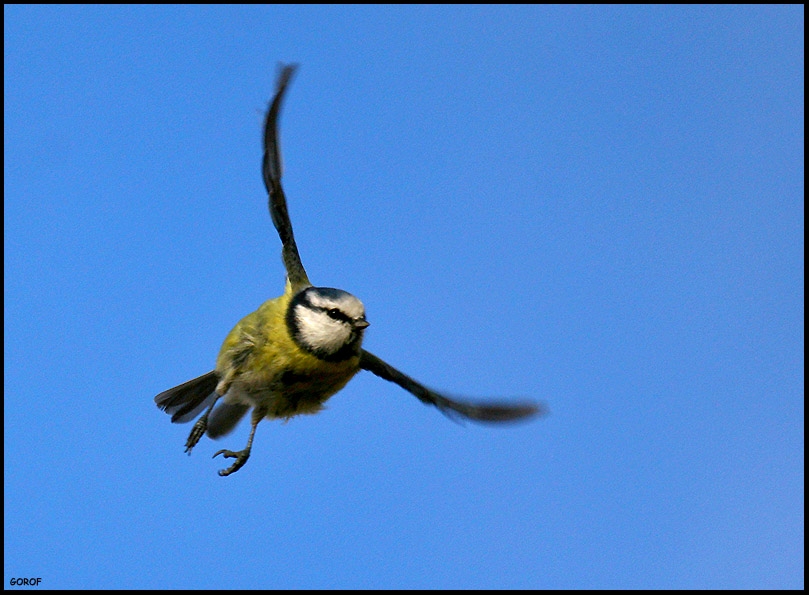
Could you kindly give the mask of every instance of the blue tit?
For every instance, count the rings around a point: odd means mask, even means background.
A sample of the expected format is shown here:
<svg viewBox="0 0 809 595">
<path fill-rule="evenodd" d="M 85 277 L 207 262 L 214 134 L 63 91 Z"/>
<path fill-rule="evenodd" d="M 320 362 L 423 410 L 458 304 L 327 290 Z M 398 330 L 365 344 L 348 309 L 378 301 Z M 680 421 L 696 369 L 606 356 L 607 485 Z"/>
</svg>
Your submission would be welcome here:
<svg viewBox="0 0 809 595">
<path fill-rule="evenodd" d="M 262 170 L 272 220 L 282 242 L 282 257 L 288 277 L 283 295 L 268 301 L 237 323 L 224 340 L 213 371 L 156 395 L 155 401 L 159 408 L 171 415 L 174 423 L 189 422 L 198 416 L 184 447 L 189 454 L 205 433 L 214 439 L 227 435 L 251 409 L 251 428 L 246 446 L 242 451 L 220 450 L 215 455 L 235 459 L 231 466 L 218 472 L 226 477 L 240 469 L 249 458 L 257 426 L 262 419 L 288 419 L 301 414 L 313 414 L 321 410 L 325 401 L 344 387 L 358 371 L 366 370 L 405 389 L 427 404 L 434 406 L 447 415 L 483 422 L 507 422 L 526 418 L 542 413 L 542 408 L 534 402 L 475 402 L 453 399 L 429 389 L 362 348 L 364 333 L 369 325 L 362 302 L 350 293 L 337 289 L 312 286 L 302 264 L 295 241 L 282 186 L 277 124 L 281 103 L 297 66 L 288 65 L 281 68 L 276 93 L 265 116 L 263 140 L 264 150 Z"/>
</svg>

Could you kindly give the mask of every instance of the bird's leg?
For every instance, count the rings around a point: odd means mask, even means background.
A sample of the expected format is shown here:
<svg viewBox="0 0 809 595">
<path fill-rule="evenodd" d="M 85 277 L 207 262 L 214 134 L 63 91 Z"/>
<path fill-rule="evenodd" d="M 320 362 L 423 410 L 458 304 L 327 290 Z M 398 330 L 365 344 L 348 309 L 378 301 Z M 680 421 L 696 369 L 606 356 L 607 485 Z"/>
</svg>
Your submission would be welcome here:
<svg viewBox="0 0 809 595">
<path fill-rule="evenodd" d="M 218 396 L 202 416 L 198 419 L 192 428 L 185 446 L 185 452 L 190 455 L 191 451 L 205 433 L 207 429 L 208 421 L 209 416 L 219 398 Z"/>
<path fill-rule="evenodd" d="M 239 470 L 247 461 L 250 455 L 253 439 L 259 422 L 263 416 L 256 416 L 254 411 L 249 437 L 245 448 L 241 451 L 221 450 L 213 455 L 214 458 L 220 454 L 227 458 L 236 458 L 235 462 L 229 467 L 218 471 L 220 476 L 227 476 Z"/>
</svg>

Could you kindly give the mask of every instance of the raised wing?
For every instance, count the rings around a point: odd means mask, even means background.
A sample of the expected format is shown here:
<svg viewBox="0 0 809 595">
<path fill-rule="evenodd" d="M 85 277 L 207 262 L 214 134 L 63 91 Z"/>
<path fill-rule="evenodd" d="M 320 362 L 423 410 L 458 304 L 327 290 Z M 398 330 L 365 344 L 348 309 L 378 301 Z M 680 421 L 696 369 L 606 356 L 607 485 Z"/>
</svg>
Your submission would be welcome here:
<svg viewBox="0 0 809 595">
<path fill-rule="evenodd" d="M 262 170 L 264 182 L 268 193 L 269 208 L 272 220 L 282 242 L 282 257 L 293 292 L 296 292 L 311 285 L 300 258 L 294 238 L 293 231 L 281 182 L 282 172 L 280 150 L 278 139 L 278 118 L 282 101 L 297 65 L 287 65 L 281 67 L 278 79 L 276 93 L 266 114 L 264 126 L 264 150 Z"/>
<path fill-rule="evenodd" d="M 363 350 L 361 354 L 360 367 L 386 380 L 393 382 L 420 399 L 423 403 L 435 406 L 443 413 L 451 417 L 461 417 L 480 422 L 512 422 L 545 413 L 542 407 L 535 403 L 526 401 L 518 402 L 490 401 L 477 403 L 452 399 L 438 393 L 424 386 L 367 351 Z"/>
</svg>

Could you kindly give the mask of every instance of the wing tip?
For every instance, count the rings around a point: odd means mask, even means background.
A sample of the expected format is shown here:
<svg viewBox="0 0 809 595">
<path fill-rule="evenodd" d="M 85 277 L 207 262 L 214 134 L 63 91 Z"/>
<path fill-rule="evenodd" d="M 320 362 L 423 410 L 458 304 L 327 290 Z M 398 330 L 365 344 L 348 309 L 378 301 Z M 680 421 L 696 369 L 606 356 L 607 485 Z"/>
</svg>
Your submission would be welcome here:
<svg viewBox="0 0 809 595">
<path fill-rule="evenodd" d="M 458 409 L 448 408 L 450 414 L 457 414 L 464 418 L 480 423 L 509 424 L 525 422 L 537 417 L 542 417 L 549 414 L 549 409 L 542 403 L 528 401 L 516 402 L 504 402 L 489 402 L 473 404 L 468 407 L 463 407 Z"/>
</svg>

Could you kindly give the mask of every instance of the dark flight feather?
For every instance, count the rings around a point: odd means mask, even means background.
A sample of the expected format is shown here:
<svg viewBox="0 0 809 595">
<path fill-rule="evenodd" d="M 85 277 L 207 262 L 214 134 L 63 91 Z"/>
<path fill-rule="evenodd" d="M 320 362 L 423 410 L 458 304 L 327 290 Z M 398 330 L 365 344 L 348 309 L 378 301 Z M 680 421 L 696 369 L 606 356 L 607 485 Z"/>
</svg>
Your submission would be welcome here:
<svg viewBox="0 0 809 595">
<path fill-rule="evenodd" d="M 443 413 L 450 417 L 460 417 L 480 422 L 495 423 L 517 421 L 544 413 L 542 409 L 538 404 L 530 402 L 511 402 L 499 401 L 473 402 L 451 399 L 428 388 L 401 372 L 367 351 L 363 350 L 361 354 L 360 367 L 384 379 L 394 383 L 419 398 L 423 403 L 435 406 Z"/>
</svg>

